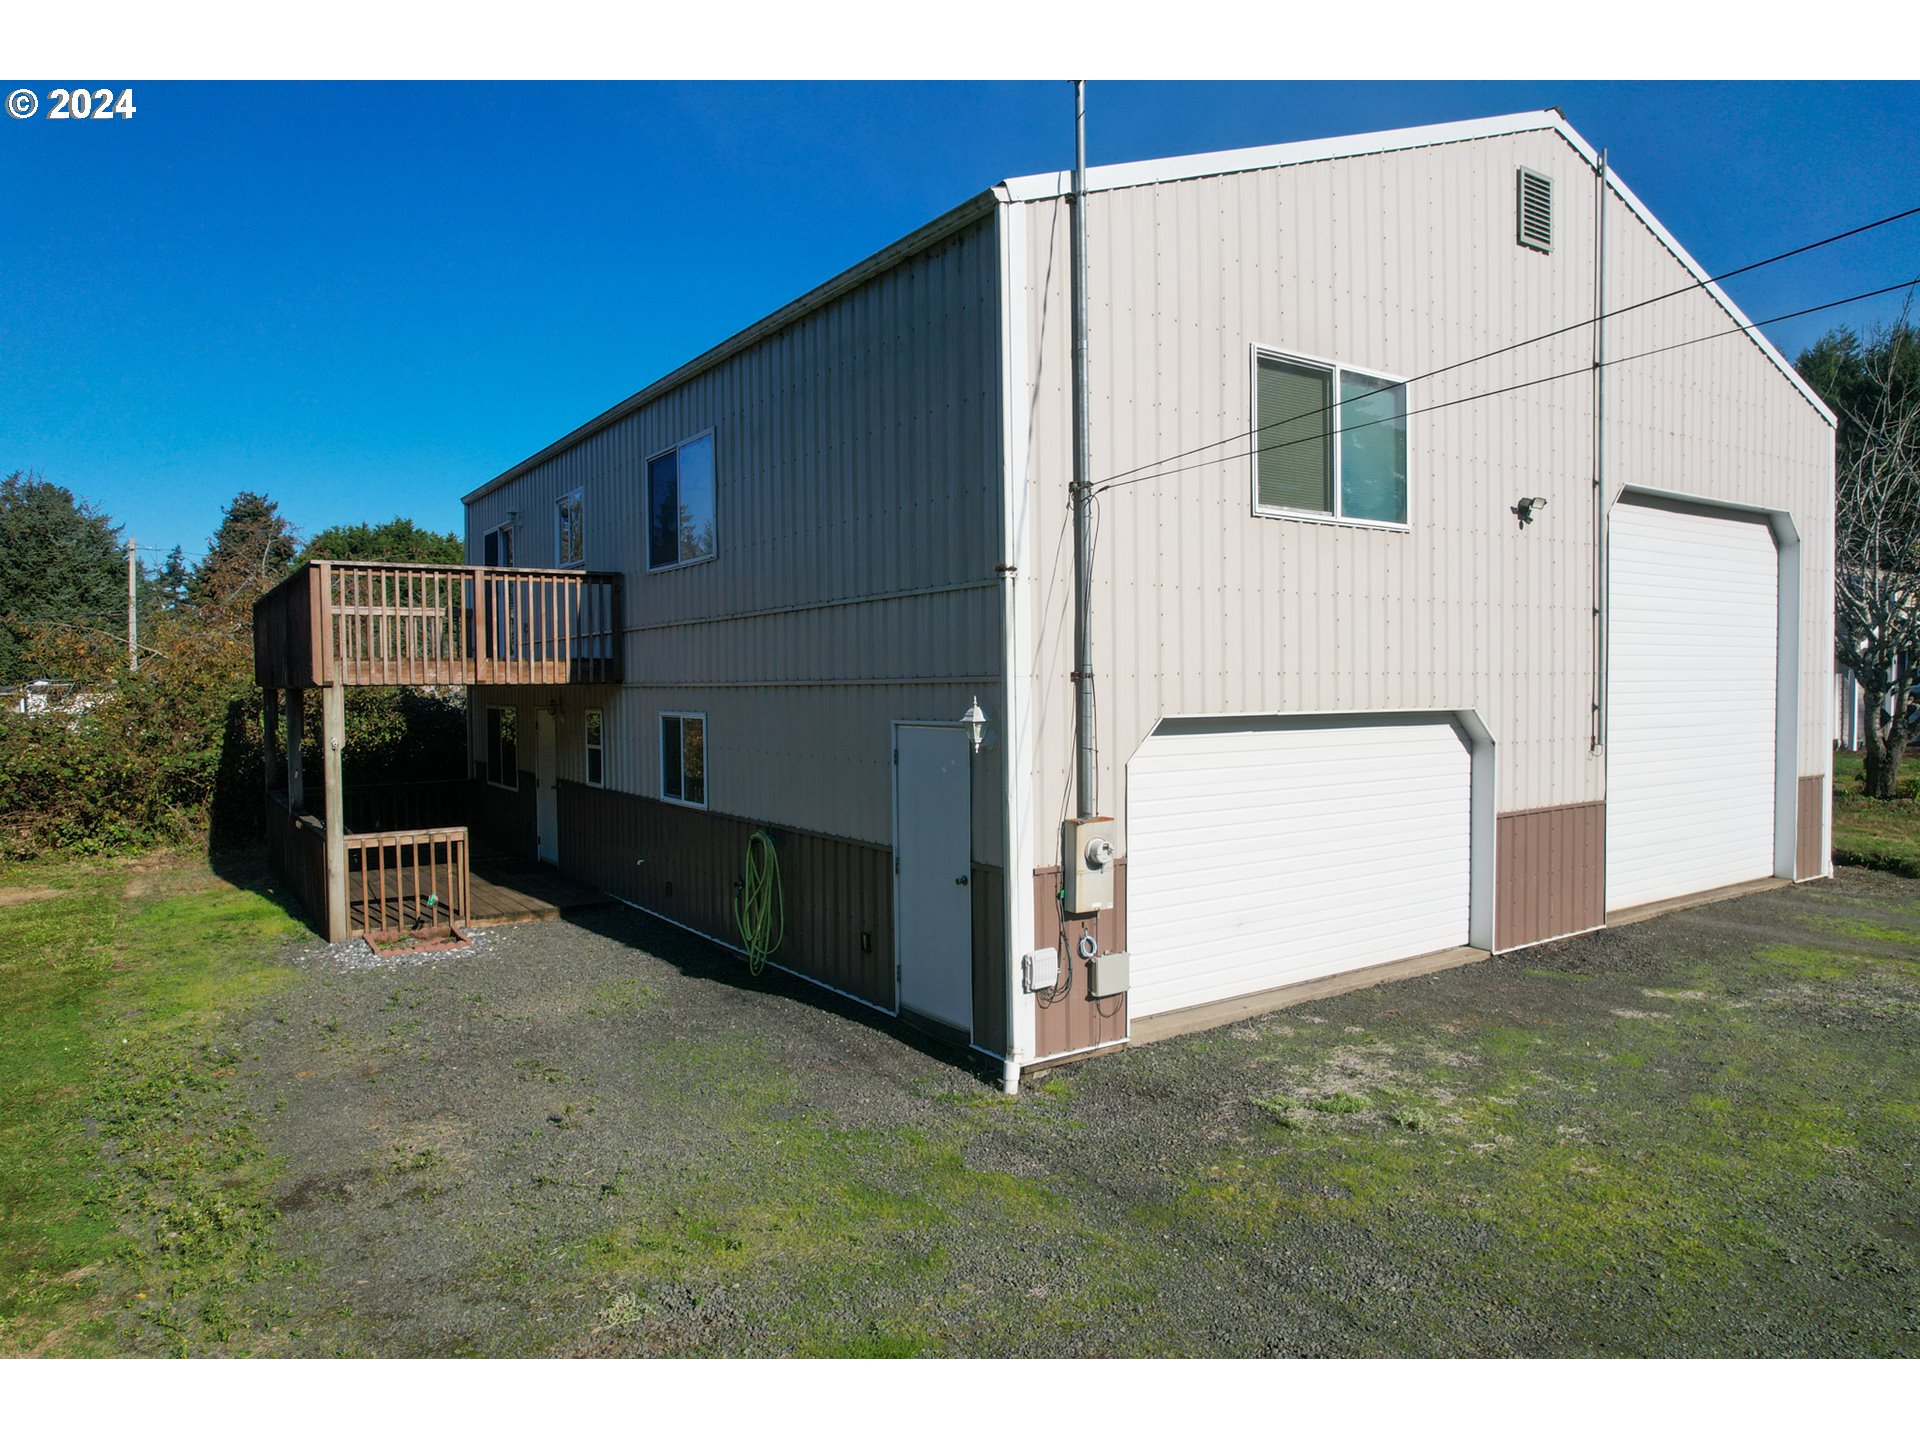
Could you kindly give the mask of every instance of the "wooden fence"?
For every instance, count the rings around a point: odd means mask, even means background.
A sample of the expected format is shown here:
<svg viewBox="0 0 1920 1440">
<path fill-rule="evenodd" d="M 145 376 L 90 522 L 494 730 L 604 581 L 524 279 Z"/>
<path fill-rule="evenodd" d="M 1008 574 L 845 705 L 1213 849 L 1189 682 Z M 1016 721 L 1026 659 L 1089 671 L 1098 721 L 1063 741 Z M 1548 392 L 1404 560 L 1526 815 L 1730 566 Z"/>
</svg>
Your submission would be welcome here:
<svg viewBox="0 0 1920 1440">
<path fill-rule="evenodd" d="M 616 573 L 315 561 L 303 566 L 254 604 L 255 682 L 264 688 L 310 689 L 324 684 L 379 685 L 610 683 L 620 680 L 621 580 Z"/>
</svg>

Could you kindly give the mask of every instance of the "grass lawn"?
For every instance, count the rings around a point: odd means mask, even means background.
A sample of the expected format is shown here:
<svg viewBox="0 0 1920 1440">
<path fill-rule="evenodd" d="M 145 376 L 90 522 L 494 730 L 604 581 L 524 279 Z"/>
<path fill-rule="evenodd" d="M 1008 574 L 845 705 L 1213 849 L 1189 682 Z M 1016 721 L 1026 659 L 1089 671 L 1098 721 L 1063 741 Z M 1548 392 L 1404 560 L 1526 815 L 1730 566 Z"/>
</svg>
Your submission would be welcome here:
<svg viewBox="0 0 1920 1440">
<path fill-rule="evenodd" d="M 1859 870 L 1285 1011 L 1053 1072 L 1008 1098 L 863 1012 L 621 910 L 490 932 L 469 952 L 353 965 L 305 938 L 272 901 L 216 878 L 190 856 L 17 868 L 0 874 L 0 1099 L 0 1347 L 15 1353 L 356 1355 L 1915 1354 L 1920 1352 L 1920 1103 L 1920 882 Z"/>
<path fill-rule="evenodd" d="M 263 1196 L 271 1165 L 224 1091 L 236 1060 L 226 1022 L 286 981 L 286 972 L 261 963 L 296 926 L 277 905 L 216 878 L 195 858 L 156 854 L 131 861 L 87 861 L 0 867 L 0 1131 L 0 1353 L 83 1354 L 197 1351 L 233 1332 L 227 1297 L 271 1260 L 265 1241 L 273 1215 Z"/>
<path fill-rule="evenodd" d="M 1834 777 L 1833 846 L 1835 863 L 1867 866 L 1910 877 L 1920 877 L 1920 754 L 1911 754 L 1901 768 L 1893 801 L 1868 800 L 1863 793 L 1863 756 L 1853 752 L 1836 752 Z"/>
</svg>

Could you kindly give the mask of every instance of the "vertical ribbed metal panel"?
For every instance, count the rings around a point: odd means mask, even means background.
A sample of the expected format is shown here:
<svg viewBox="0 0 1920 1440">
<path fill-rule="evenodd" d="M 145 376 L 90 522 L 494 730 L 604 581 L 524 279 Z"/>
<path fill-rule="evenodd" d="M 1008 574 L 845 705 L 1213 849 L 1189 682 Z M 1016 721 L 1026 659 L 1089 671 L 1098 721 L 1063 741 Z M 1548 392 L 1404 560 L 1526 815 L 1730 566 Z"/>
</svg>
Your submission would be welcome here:
<svg viewBox="0 0 1920 1440">
<path fill-rule="evenodd" d="M 1497 949 L 1506 950 L 1599 927 L 1605 920 L 1603 872 L 1606 828 L 1605 803 L 1593 803 L 1501 814 L 1497 825 L 1498 879 L 1494 943 Z"/>
<path fill-rule="evenodd" d="M 1604 760 L 1589 749 L 1589 707 L 1596 690 L 1590 620 L 1595 563 L 1591 379 L 1596 184 L 1586 163 L 1555 133 L 1532 133 L 1095 193 L 1088 202 L 1093 477 L 1130 479 L 1100 495 L 1094 588 L 1101 811 L 1124 816 L 1125 764 L 1161 717 L 1181 714 L 1473 709 L 1494 734 L 1500 811 L 1593 803 L 1604 798 Z M 1790 510 L 1802 532 L 1802 770 L 1824 770 L 1831 680 L 1831 429 L 1752 342 L 1735 336 L 1607 370 L 1608 477 Z M 1251 352 L 1256 345 L 1412 377 L 1569 325 L 1570 332 L 1412 385 L 1409 528 L 1396 531 L 1253 516 L 1251 512 Z M 1028 203 L 1027 376 L 1034 400 L 1028 477 L 1034 574 L 1035 841 L 1052 856 L 1071 778 L 1071 547 L 1064 542 L 1070 462 L 1065 203 L 1047 199 Z M 1691 284 L 1680 261 L 1616 198 L 1607 222 L 1610 307 Z M 1617 357 L 1733 323 L 1703 291 L 1612 323 L 1607 353 Z M 1556 245 L 1545 255 L 1514 242 L 1515 168 L 1523 165 L 1554 180 Z M 1510 509 L 1521 495 L 1547 497 L 1539 519 L 1523 529 Z M 1565 371 L 1568 377 L 1483 400 L 1469 397 Z M 1141 480 L 1127 472 L 1202 446 Z"/>
<path fill-rule="evenodd" d="M 680 386 L 468 506 L 468 550 L 477 560 L 482 534 L 517 509 L 521 563 L 552 564 L 554 500 L 578 486 L 586 493 L 586 567 L 625 572 L 625 686 L 562 696 L 561 776 L 581 780 L 579 713 L 591 703 L 605 710 L 608 787 L 658 797 L 658 716 L 669 709 L 706 713 L 712 810 L 890 845 L 892 721 L 957 718 L 975 694 L 991 716 L 1001 715 L 999 617 L 1000 499 L 998 254 L 990 218 L 885 272 Z M 713 560 L 656 573 L 646 569 L 645 467 L 650 456 L 711 429 L 715 440 L 716 552 Z M 974 859 L 1001 863 L 1000 757 L 992 752 L 975 761 Z"/>
<path fill-rule="evenodd" d="M 1608 444 L 1613 485 L 1648 485 L 1713 500 L 1787 510 L 1800 534 L 1800 685 L 1798 767 L 1802 774 L 1825 774 L 1830 768 L 1833 598 L 1832 431 L 1791 390 L 1753 340 L 1730 332 L 1735 324 L 1707 293 L 1696 291 L 1623 316 L 1610 328 L 1609 356 L 1628 357 L 1711 334 L 1720 338 L 1609 367 Z M 1690 278 L 1669 260 L 1666 249 L 1617 196 L 1609 199 L 1609 305 L 1625 304 L 1678 289 Z"/>
<path fill-rule="evenodd" d="M 752 823 L 616 792 L 565 784 L 560 790 L 561 863 L 565 870 L 613 894 L 707 936 L 738 946 L 739 939 L 732 912 Z M 891 869 L 889 849 L 784 828 L 774 835 L 783 880 L 785 935 L 774 962 L 885 1009 L 894 1008 Z"/>
</svg>

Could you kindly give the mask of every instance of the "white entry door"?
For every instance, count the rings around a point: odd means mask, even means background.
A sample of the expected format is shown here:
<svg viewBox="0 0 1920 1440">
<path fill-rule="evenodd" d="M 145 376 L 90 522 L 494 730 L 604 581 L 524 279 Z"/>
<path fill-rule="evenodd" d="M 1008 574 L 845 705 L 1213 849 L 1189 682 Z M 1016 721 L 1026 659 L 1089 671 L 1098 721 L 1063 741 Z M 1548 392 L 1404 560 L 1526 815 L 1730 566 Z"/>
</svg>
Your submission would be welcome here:
<svg viewBox="0 0 1920 1440">
<path fill-rule="evenodd" d="M 1605 907 L 1612 911 L 1771 876 L 1774 872 L 1778 643 L 1778 551 L 1765 520 L 1622 501 L 1612 509 L 1610 523 Z"/>
<path fill-rule="evenodd" d="M 540 860 L 557 864 L 559 859 L 557 809 L 557 764 L 556 719 L 550 710 L 543 708 L 536 710 L 536 797 L 537 853 Z"/>
<path fill-rule="evenodd" d="M 899 1006 L 969 1034 L 972 1028 L 971 821 L 970 743 L 966 731 L 958 727 L 901 723 L 895 726 L 895 922 Z"/>
<path fill-rule="evenodd" d="M 1128 764 L 1127 837 L 1128 934 L 1132 960 L 1131 1015 L 1140 1018 L 1469 944 L 1471 892 L 1471 751 L 1455 724 L 1443 717 L 1358 717 L 1294 720 L 1239 717 L 1164 722 Z"/>
</svg>

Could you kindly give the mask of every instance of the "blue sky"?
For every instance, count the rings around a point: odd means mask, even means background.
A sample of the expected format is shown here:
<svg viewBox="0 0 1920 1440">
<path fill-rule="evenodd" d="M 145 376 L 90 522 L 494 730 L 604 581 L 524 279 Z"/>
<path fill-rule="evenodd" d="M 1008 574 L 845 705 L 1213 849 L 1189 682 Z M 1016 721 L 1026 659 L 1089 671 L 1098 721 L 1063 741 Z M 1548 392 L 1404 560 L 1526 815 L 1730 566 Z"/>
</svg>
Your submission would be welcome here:
<svg viewBox="0 0 1920 1440">
<path fill-rule="evenodd" d="M 0 120 L 0 187 L 10 220 L 0 233 L 0 471 L 36 469 L 107 511 L 149 545 L 198 552 L 236 490 L 264 489 L 302 531 L 405 514 L 441 530 L 459 527 L 459 495 L 695 354 L 996 180 L 1071 163 L 1070 89 L 1063 83 L 137 84 L 131 121 Z M 1727 269 L 1920 202 L 1920 84 L 1498 82 L 1342 83 L 1099 82 L 1089 87 L 1089 154 L 1096 164 L 1559 106 L 1710 272 Z M 1920 274 L 1919 218 L 1729 283 L 1733 296 L 1756 320 Z M 1838 320 L 1866 329 L 1898 309 L 1892 296 L 1771 330 L 1789 356 Z"/>
</svg>

